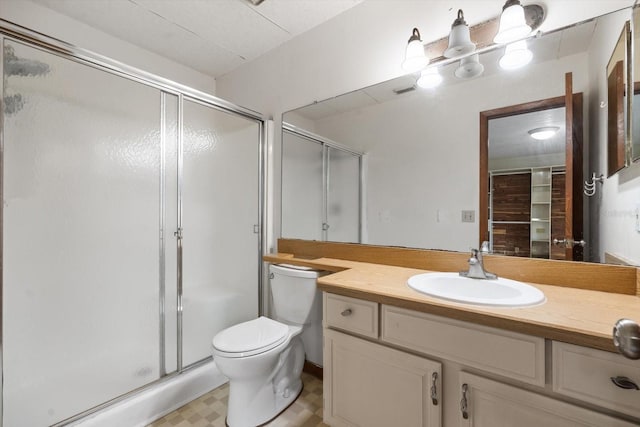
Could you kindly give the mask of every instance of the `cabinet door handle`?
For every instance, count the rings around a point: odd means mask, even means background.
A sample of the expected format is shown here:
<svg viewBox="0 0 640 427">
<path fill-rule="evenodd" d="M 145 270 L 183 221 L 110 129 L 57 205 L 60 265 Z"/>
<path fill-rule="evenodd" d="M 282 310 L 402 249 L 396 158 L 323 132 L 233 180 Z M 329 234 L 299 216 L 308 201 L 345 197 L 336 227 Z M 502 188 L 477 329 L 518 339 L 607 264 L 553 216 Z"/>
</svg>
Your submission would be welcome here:
<svg viewBox="0 0 640 427">
<path fill-rule="evenodd" d="M 436 372 L 435 371 L 432 375 L 432 381 L 431 390 L 430 388 L 431 394 L 432 404 L 435 406 L 439 405 L 438 404 L 437 385 L 438 373 Z"/>
<path fill-rule="evenodd" d="M 611 381 L 618 387 L 623 389 L 632 390 L 640 390 L 640 389 L 636 383 L 631 379 L 627 377 L 623 376 L 618 376 L 614 377 L 611 377 Z"/>
<path fill-rule="evenodd" d="M 467 419 L 469 418 L 468 409 L 468 403 L 467 398 L 468 386 L 466 383 L 462 385 L 462 398 L 460 402 L 460 411 L 461 409 L 463 419 Z"/>
<path fill-rule="evenodd" d="M 348 308 L 344 310 L 341 313 L 341 315 L 347 317 L 345 316 L 350 316 L 352 313 L 352 309 L 350 308 Z"/>
</svg>

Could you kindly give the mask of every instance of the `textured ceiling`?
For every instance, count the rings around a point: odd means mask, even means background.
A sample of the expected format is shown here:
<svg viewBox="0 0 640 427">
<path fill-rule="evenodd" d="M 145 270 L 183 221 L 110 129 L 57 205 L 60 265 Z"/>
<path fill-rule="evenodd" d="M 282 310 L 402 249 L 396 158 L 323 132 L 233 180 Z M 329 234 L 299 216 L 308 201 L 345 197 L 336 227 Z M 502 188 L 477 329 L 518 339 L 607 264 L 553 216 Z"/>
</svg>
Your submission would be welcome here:
<svg viewBox="0 0 640 427">
<path fill-rule="evenodd" d="M 247 0 L 32 0 L 32 1 L 87 24 L 104 32 L 190 67 L 213 77 L 221 76 L 246 62 L 250 61 L 275 48 L 290 39 L 324 22 L 358 4 L 363 0 L 266 0 L 256 7 Z"/>
</svg>

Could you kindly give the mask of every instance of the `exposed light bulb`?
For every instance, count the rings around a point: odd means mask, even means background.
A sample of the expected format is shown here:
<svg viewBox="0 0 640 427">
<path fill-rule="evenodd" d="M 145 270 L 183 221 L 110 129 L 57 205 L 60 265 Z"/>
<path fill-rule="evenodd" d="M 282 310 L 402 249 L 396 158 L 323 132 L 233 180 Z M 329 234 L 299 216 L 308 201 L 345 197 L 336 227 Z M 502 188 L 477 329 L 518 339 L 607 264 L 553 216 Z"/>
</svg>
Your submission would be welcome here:
<svg viewBox="0 0 640 427">
<path fill-rule="evenodd" d="M 525 39 L 517 42 L 507 45 L 505 49 L 505 53 L 499 61 L 500 67 L 506 70 L 513 70 L 527 65 L 533 59 L 533 53 L 528 48 Z"/>
<path fill-rule="evenodd" d="M 530 34 L 532 30 L 531 27 L 526 24 L 525 14 L 524 9 L 519 0 L 507 0 L 504 6 L 500 19 L 499 29 L 498 32 L 494 38 L 494 43 L 509 43 L 525 37 Z"/>
<path fill-rule="evenodd" d="M 458 12 L 457 19 L 453 22 L 449 36 L 449 43 L 448 48 L 444 51 L 443 56 L 447 58 L 451 58 L 463 55 L 474 51 L 476 47 L 474 43 L 471 42 L 469 28 L 464 18 L 463 10 L 459 9 Z"/>
<path fill-rule="evenodd" d="M 429 62 L 425 54 L 424 47 L 420 38 L 420 34 L 418 29 L 414 28 L 411 36 L 408 41 L 405 54 L 405 59 L 402 64 L 403 69 L 408 72 L 415 72 L 420 70 L 427 66 Z"/>
<path fill-rule="evenodd" d="M 476 77 L 482 74 L 484 70 L 484 66 L 479 62 L 479 54 L 474 54 L 472 55 L 461 59 L 459 67 L 455 70 L 454 74 L 457 78 L 468 79 Z"/>
<path fill-rule="evenodd" d="M 420 76 L 417 81 L 417 85 L 422 88 L 432 88 L 436 87 L 442 83 L 443 79 L 438 70 L 437 67 L 431 67 L 422 71 Z"/>
</svg>

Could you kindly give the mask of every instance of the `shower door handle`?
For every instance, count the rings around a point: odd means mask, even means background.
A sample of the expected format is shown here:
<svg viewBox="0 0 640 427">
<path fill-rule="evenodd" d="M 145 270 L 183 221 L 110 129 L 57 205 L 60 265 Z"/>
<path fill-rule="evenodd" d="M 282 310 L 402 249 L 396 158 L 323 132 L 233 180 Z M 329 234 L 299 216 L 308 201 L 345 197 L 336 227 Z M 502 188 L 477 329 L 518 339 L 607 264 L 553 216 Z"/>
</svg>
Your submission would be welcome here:
<svg viewBox="0 0 640 427">
<path fill-rule="evenodd" d="M 177 231 L 174 232 L 174 236 L 178 239 L 181 240 L 183 237 L 183 230 L 182 228 L 178 228 Z"/>
</svg>

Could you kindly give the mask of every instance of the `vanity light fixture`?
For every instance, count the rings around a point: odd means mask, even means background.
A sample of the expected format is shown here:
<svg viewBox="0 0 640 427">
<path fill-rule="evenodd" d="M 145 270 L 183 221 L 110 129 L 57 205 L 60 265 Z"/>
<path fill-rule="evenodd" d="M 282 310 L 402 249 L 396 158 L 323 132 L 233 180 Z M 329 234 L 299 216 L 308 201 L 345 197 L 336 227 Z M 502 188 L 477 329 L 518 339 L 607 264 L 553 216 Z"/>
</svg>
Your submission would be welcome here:
<svg viewBox="0 0 640 427">
<path fill-rule="evenodd" d="M 427 66 L 429 61 L 426 57 L 419 30 L 415 27 L 412 32 L 412 36 L 410 37 L 406 48 L 405 59 L 402 64 L 403 69 L 408 72 L 413 72 L 418 71 Z"/>
<path fill-rule="evenodd" d="M 472 52 L 476 49 L 476 45 L 471 42 L 469 28 L 464 18 L 463 10 L 459 9 L 457 13 L 457 17 L 452 24 L 449 36 L 449 43 L 448 48 L 444 51 L 443 56 L 447 58 L 452 58 Z"/>
<path fill-rule="evenodd" d="M 525 15 L 525 11 L 519 0 L 507 0 L 504 5 L 500 20 L 498 32 L 494 38 L 494 43 L 509 43 L 523 38 L 527 36 L 531 33 L 532 29 L 526 22 Z"/>
<path fill-rule="evenodd" d="M 528 49 L 526 40 L 521 40 L 507 45 L 505 49 L 505 54 L 500 58 L 499 63 L 500 67 L 506 70 L 515 70 L 528 64 L 533 59 L 533 53 Z"/>
<path fill-rule="evenodd" d="M 455 70 L 454 75 L 458 78 L 464 79 L 468 79 L 476 77 L 481 75 L 484 71 L 484 67 L 479 61 L 479 54 L 474 54 L 464 58 L 460 62 L 460 66 Z"/>
<path fill-rule="evenodd" d="M 442 83 L 443 78 L 439 72 L 437 67 L 433 66 L 423 70 L 421 74 L 416 83 L 419 87 L 428 89 L 436 87 Z"/>
<path fill-rule="evenodd" d="M 556 126 L 548 126 L 546 127 L 542 127 L 529 130 L 528 132 L 531 137 L 537 140 L 546 140 L 552 137 L 558 132 L 560 128 Z"/>
</svg>

